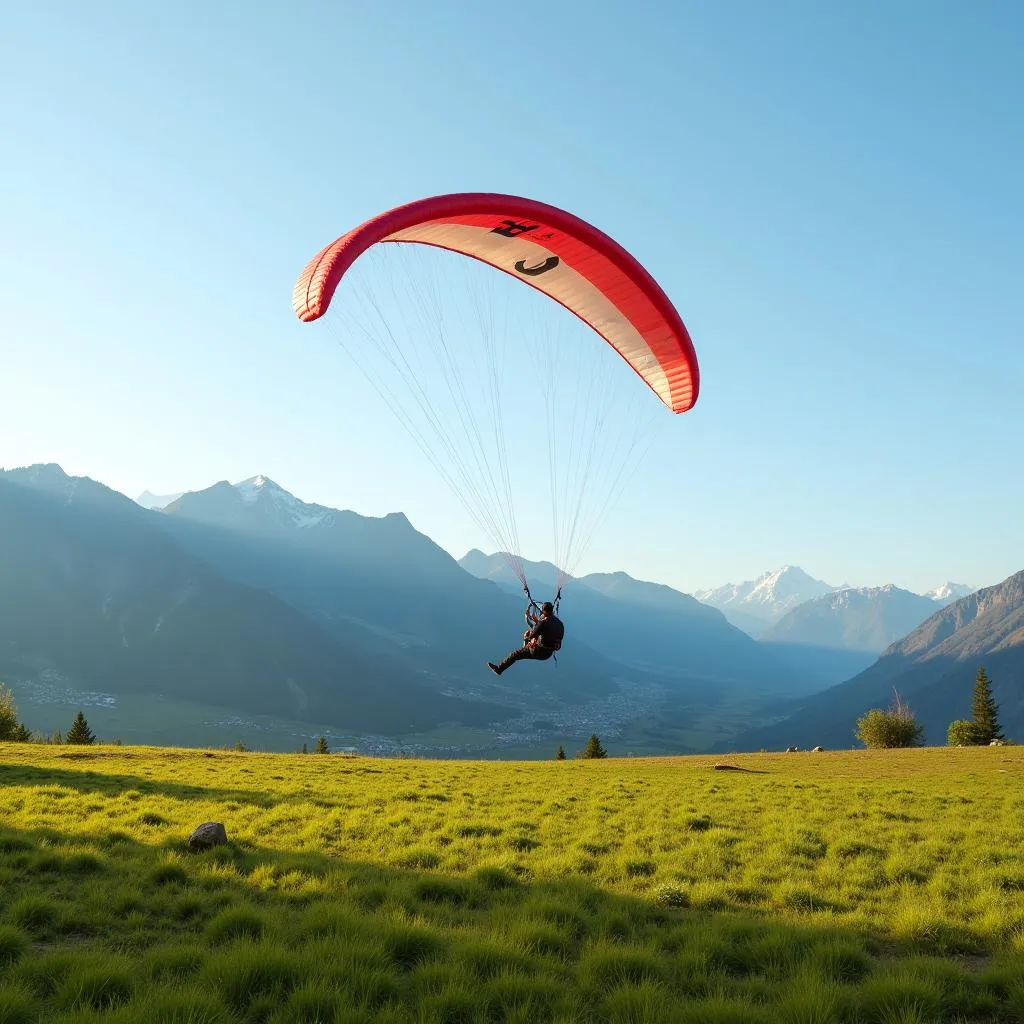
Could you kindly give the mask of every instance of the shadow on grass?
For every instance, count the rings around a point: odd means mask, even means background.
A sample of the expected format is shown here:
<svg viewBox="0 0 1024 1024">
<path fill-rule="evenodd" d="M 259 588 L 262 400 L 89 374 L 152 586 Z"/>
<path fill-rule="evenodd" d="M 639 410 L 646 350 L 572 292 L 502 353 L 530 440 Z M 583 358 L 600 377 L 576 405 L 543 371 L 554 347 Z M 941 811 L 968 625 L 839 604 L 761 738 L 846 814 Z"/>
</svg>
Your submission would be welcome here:
<svg viewBox="0 0 1024 1024">
<path fill-rule="evenodd" d="M 66 835 L 58 831 L 0 828 L 0 1018 L 7 1020 L 78 1020 L 128 1021 L 252 1022 L 401 1021 L 440 1024 L 613 1021 L 628 1024 L 766 1023 L 770 1021 L 1012 1021 L 1024 1015 L 1024 959 L 1006 954 L 982 955 L 957 963 L 926 943 L 899 945 L 888 937 L 824 921 L 781 919 L 746 908 L 693 908 L 683 887 L 656 886 L 647 898 L 610 893 L 577 876 L 537 882 L 520 867 L 496 864 L 454 875 L 230 843 L 199 855 L 188 854 L 183 836 L 149 846 L 121 833 Z"/>
<path fill-rule="evenodd" d="M 117 796 L 127 791 L 135 791 L 148 795 L 161 795 L 181 800 L 216 799 L 245 802 L 264 809 L 297 797 L 288 794 L 278 797 L 267 791 L 184 784 L 142 776 L 57 767 L 43 767 L 14 763 L 0 764 L 0 795 L 5 786 L 61 786 L 83 793 L 95 793 L 107 796 Z"/>
</svg>

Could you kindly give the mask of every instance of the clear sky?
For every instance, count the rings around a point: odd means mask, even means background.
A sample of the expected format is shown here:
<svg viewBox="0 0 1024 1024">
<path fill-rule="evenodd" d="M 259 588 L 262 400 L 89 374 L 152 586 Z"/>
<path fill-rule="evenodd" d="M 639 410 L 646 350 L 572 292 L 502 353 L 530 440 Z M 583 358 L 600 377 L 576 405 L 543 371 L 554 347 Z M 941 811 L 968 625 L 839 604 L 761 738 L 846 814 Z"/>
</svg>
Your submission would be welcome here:
<svg viewBox="0 0 1024 1024">
<path fill-rule="evenodd" d="M 194 489 L 263 472 L 304 499 L 377 515 L 396 509 L 457 556 L 484 542 L 338 349 L 291 314 L 290 290 L 303 265 L 324 244 L 374 213 L 415 198 L 458 190 L 516 192 L 566 208 L 603 228 L 645 263 L 677 305 L 694 339 L 702 369 L 702 397 L 658 442 L 580 568 L 627 571 L 689 590 L 747 578 L 787 562 L 830 582 L 926 589 L 948 579 L 987 586 L 1024 567 L 1024 7 L 1015 0 L 761 3 L 433 2 L 36 2 L 0 12 L 0 466 L 52 461 L 130 494 Z M 540 537 L 525 543 L 530 558 L 551 554 Z"/>
</svg>

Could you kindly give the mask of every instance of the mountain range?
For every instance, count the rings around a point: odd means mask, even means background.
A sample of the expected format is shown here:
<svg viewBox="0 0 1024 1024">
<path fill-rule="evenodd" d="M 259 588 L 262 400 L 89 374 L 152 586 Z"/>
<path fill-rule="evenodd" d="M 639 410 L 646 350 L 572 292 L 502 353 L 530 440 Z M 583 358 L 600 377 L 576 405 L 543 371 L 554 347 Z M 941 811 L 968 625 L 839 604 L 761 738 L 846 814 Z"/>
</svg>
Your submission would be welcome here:
<svg viewBox="0 0 1024 1024">
<path fill-rule="evenodd" d="M 557 717 L 569 735 L 580 715 L 593 717 L 595 706 L 633 705 L 642 691 L 705 702 L 710 692 L 791 690 L 784 670 L 757 657 L 756 645 L 715 611 L 664 587 L 681 608 L 661 610 L 665 632 L 690 629 L 695 656 L 675 664 L 662 649 L 654 659 L 643 659 L 639 644 L 590 646 L 595 630 L 581 629 L 547 672 L 524 666 L 498 681 L 483 665 L 521 642 L 523 598 L 468 572 L 399 513 L 373 518 L 303 502 L 265 476 L 185 493 L 158 509 L 149 509 L 89 479 L 68 477 L 55 465 L 0 472 L 0 527 L 7 542 L 0 553 L 0 678 L 30 680 L 56 675 L 69 683 L 114 694 L 166 693 L 245 714 L 260 714 L 324 724 L 351 733 L 401 736 L 449 727 L 495 732 L 503 721 L 523 729 L 523 715 Z M 658 640 L 642 602 L 622 600 L 605 619 L 619 621 L 625 635 L 646 627 L 653 650 Z M 686 625 L 688 615 L 705 624 L 703 637 Z M 571 610 L 569 621 L 583 621 L 583 608 Z M 597 604 L 611 600 L 593 591 Z M 715 648 L 725 652 L 716 665 Z"/>
<path fill-rule="evenodd" d="M 767 628 L 761 636 L 764 641 L 783 644 L 812 644 L 865 652 L 876 656 L 891 644 L 918 626 L 933 614 L 937 603 L 935 599 L 915 594 L 890 584 L 872 588 L 849 588 L 834 590 L 796 606 Z"/>
<path fill-rule="evenodd" d="M 846 585 L 834 586 L 811 576 L 798 566 L 786 565 L 740 584 L 729 584 L 693 593 L 695 598 L 722 611 L 731 622 L 755 638 L 781 639 L 795 631 L 792 622 L 783 627 L 781 633 L 772 628 L 790 613 L 818 599 L 833 594 L 854 592 L 868 598 L 880 596 L 885 604 L 892 605 L 893 601 L 887 594 L 898 590 L 903 594 L 912 594 L 890 584 L 879 588 L 852 588 Z M 971 593 L 975 589 L 967 585 L 947 582 L 920 596 L 933 604 L 919 603 L 922 613 L 921 621 L 934 610 L 934 603 L 945 604 Z M 806 631 L 810 618 L 806 617 L 796 632 Z M 852 644 L 837 644 L 857 650 L 858 640 L 852 638 Z M 825 605 L 819 605 L 818 614 L 823 616 Z M 820 643 L 825 637 L 817 637 L 811 642 Z M 832 607 L 838 610 L 844 606 L 840 604 Z"/>
<path fill-rule="evenodd" d="M 835 717 L 835 736 L 850 746 L 849 715 L 832 713 L 849 693 L 851 714 L 875 694 L 876 662 L 893 664 L 894 641 L 915 636 L 941 612 L 962 607 L 953 584 L 924 597 L 894 587 L 832 588 L 791 565 L 745 585 L 704 594 L 705 600 L 619 572 L 593 574 L 569 581 L 561 609 L 570 637 L 555 665 L 518 667 L 499 681 L 482 667 L 519 642 L 524 602 L 521 585 L 503 556 L 473 550 L 457 561 L 397 513 L 378 518 L 304 502 L 263 475 L 177 495 L 142 495 L 136 502 L 87 478 L 73 478 L 50 464 L 0 474 L 0 679 L 30 681 L 47 675 L 114 694 L 170 694 L 205 705 L 314 723 L 357 735 L 405 736 L 469 729 L 480 735 L 517 735 L 526 749 L 552 735 L 572 739 L 596 726 L 613 736 L 633 719 L 654 723 L 647 735 L 677 750 L 673 729 L 710 710 L 745 707 L 762 721 L 787 718 L 771 742 L 791 744 L 788 729 L 820 729 L 824 717 Z M 993 633 L 988 613 L 960 622 L 951 635 L 969 630 L 971 652 L 1015 650 L 1020 641 Z M 550 595 L 558 571 L 548 563 L 526 564 L 537 597 Z M 737 614 L 760 616 L 756 640 L 728 619 Z M 929 671 L 947 662 L 928 658 Z"/>
<path fill-rule="evenodd" d="M 785 720 L 741 734 L 729 744 L 734 750 L 816 745 L 850 746 L 857 718 L 872 707 L 887 708 L 897 690 L 924 728 L 927 744 L 944 744 L 949 721 L 969 718 L 974 678 L 982 663 L 992 681 L 1003 729 L 1009 736 L 1024 737 L 1024 570 L 991 587 L 984 588 L 945 606 L 900 640 L 888 646 L 877 661 L 851 679 L 790 705 Z"/>
<path fill-rule="evenodd" d="M 317 624 L 271 593 L 230 580 L 174 542 L 158 516 L 92 480 L 67 478 L 56 465 L 0 474 L 0 642 L 0 670 L 7 679 L 50 673 L 85 687 L 115 693 L 169 694 L 253 713 L 344 723 L 354 729 L 408 731 L 457 718 L 484 724 L 495 717 L 475 703 L 429 692 L 394 666 L 332 641 Z"/>
<path fill-rule="evenodd" d="M 802 603 L 829 592 L 835 588 L 810 576 L 799 567 L 786 565 L 778 569 L 767 572 L 756 578 L 737 585 L 728 584 L 711 589 L 695 592 L 694 598 L 721 610 L 731 622 L 755 636 L 759 635 L 765 627 Z"/>
<path fill-rule="evenodd" d="M 637 580 L 624 572 L 596 573 L 568 581 L 563 614 L 572 625 L 573 635 L 602 654 L 665 676 L 709 680 L 744 692 L 797 693 L 822 687 L 822 679 L 760 645 L 725 619 L 721 612 L 665 585 Z M 502 553 L 487 555 L 475 548 L 459 559 L 459 565 L 473 576 L 496 583 L 509 594 L 522 594 L 522 585 Z M 531 584 L 552 594 L 560 574 L 552 563 L 524 561 L 522 565 Z"/>
</svg>

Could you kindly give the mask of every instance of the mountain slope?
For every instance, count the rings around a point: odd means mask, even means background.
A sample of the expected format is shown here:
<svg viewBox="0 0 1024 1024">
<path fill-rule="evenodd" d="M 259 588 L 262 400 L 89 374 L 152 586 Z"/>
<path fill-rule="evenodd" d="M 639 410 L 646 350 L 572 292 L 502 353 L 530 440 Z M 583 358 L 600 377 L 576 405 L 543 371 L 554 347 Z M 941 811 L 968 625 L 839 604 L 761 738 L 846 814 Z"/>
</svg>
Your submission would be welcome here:
<svg viewBox="0 0 1024 1024">
<path fill-rule="evenodd" d="M 502 692 L 483 664 L 501 657 L 522 640 L 522 602 L 499 587 L 466 573 L 447 552 L 416 530 L 400 512 L 377 518 L 303 502 L 266 477 L 258 476 L 234 486 L 224 481 L 204 490 L 187 493 L 166 508 L 160 518 L 174 539 L 227 577 L 269 591 L 315 621 L 343 644 L 389 659 L 428 684 L 447 691 L 452 685 L 488 692 Z M 561 700 L 580 701 L 615 690 L 626 671 L 618 659 L 603 657 L 575 637 L 559 657 L 558 672 L 518 672 L 515 686 L 529 691 L 536 687 Z"/>
<path fill-rule="evenodd" d="M 764 641 L 788 644 L 804 644 L 880 654 L 888 646 L 908 634 L 935 612 L 935 601 L 891 585 L 872 588 L 848 588 L 831 592 L 798 605 L 766 630 L 762 637 Z"/>
<path fill-rule="evenodd" d="M 66 477 L 56 465 L 0 473 L 0 660 L 5 673 L 28 676 L 48 667 L 83 685 L 109 691 L 162 693 L 249 712 L 293 717 L 350 729 L 385 732 L 406 731 L 452 720 L 484 722 L 495 719 L 497 708 L 439 696 L 382 664 L 344 649 L 304 616 L 270 594 L 223 579 L 207 565 L 183 551 L 159 525 L 159 515 L 90 480 Z"/>
<path fill-rule="evenodd" d="M 726 620 L 722 613 L 668 586 L 637 580 L 623 572 L 606 574 L 598 573 L 571 580 L 565 589 L 561 614 L 571 632 L 605 655 L 661 672 L 708 679 L 737 690 L 787 692 L 802 692 L 819 687 L 818 677 L 795 668 L 789 661 L 762 647 Z M 459 562 L 468 571 L 499 583 L 510 592 L 521 592 L 521 586 L 502 553 L 487 555 L 472 549 Z M 525 562 L 526 573 L 537 598 L 549 596 L 558 573 L 554 566 L 545 562 Z"/>
<path fill-rule="evenodd" d="M 789 716 L 779 724 L 745 733 L 735 741 L 735 749 L 823 744 L 845 747 L 854 746 L 855 719 L 872 707 L 888 708 L 895 687 L 906 700 L 925 729 L 926 743 L 943 744 L 949 721 L 969 717 L 973 679 L 981 662 L 992 679 L 1005 733 L 1024 740 L 1024 570 L 993 587 L 984 588 L 941 609 L 903 639 L 890 646 L 874 664 L 850 680 L 808 698 L 789 708 Z"/>
<path fill-rule="evenodd" d="M 497 598 L 512 618 L 514 604 L 461 572 L 449 555 L 414 528 L 400 512 L 377 518 L 305 503 L 265 477 L 257 477 L 234 486 L 224 481 L 201 491 L 187 493 L 163 510 L 172 533 L 229 575 L 271 590 L 311 614 L 330 628 L 351 636 L 352 626 L 407 647 L 457 643 L 460 629 L 455 620 L 484 603 Z M 496 637 L 493 620 L 487 630 L 498 645 L 509 643 L 507 630 Z"/>
</svg>

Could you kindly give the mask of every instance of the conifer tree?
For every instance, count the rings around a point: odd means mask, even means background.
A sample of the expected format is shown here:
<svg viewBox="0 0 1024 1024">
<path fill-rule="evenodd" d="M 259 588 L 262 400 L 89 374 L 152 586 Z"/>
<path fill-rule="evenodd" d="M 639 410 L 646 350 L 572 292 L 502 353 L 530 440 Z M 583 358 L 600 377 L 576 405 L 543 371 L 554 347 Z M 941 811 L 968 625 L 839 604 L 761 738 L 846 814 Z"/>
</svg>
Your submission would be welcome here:
<svg viewBox="0 0 1024 1024">
<path fill-rule="evenodd" d="M 69 731 L 66 738 L 66 743 L 71 744 L 93 744 L 96 738 L 90 729 L 82 711 L 79 711 L 70 730 Z"/>
<path fill-rule="evenodd" d="M 566 753 L 563 745 L 559 745 L 556 755 L 556 760 L 566 760 Z"/>
<path fill-rule="evenodd" d="M 602 746 L 597 736 L 592 734 L 589 739 L 582 756 L 587 759 L 603 758 L 607 758 L 607 751 Z"/>
<path fill-rule="evenodd" d="M 318 740 L 315 752 L 318 754 L 329 754 L 329 748 L 325 736 L 321 735 Z"/>
<path fill-rule="evenodd" d="M 972 719 L 976 743 L 987 745 L 993 740 L 1003 739 L 998 720 L 998 708 L 991 691 L 991 682 L 982 664 L 979 668 L 976 678 L 972 703 Z"/>
<path fill-rule="evenodd" d="M 4 684 L 0 683 L 0 741 L 14 740 L 18 729 L 17 710 L 14 701 L 13 693 Z"/>
</svg>

